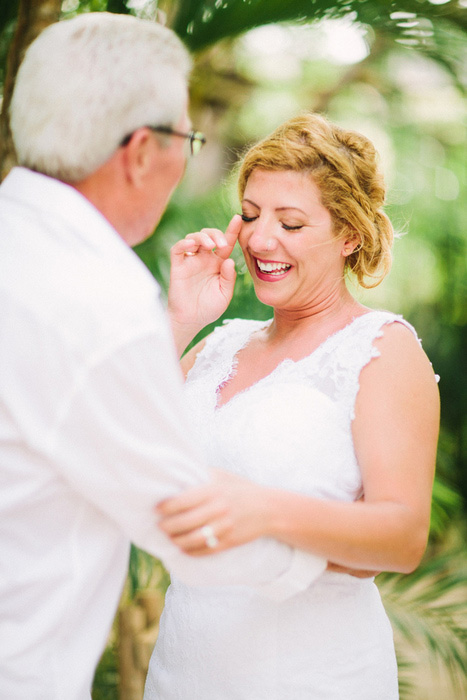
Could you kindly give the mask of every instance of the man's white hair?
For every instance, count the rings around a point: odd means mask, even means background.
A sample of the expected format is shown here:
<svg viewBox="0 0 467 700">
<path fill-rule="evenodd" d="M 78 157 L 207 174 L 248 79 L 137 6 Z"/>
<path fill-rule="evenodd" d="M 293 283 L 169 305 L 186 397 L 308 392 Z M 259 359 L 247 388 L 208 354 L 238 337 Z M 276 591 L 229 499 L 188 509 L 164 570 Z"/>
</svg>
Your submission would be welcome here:
<svg viewBox="0 0 467 700">
<path fill-rule="evenodd" d="M 125 136 L 145 125 L 175 126 L 181 118 L 187 102 L 187 79 L 192 63 L 183 44 L 171 30 L 158 24 L 131 16 L 97 12 L 84 14 L 52 25 L 45 29 L 28 49 L 18 72 L 10 112 L 12 132 L 19 164 L 67 182 L 78 182 L 92 173 L 110 157 Z"/>
</svg>

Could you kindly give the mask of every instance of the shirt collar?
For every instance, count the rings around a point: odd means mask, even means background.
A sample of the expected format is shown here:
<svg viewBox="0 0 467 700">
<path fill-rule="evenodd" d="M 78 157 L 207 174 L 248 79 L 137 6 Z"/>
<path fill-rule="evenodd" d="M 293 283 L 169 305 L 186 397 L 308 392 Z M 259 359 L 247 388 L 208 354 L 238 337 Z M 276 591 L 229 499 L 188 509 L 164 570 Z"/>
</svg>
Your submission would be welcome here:
<svg viewBox="0 0 467 700">
<path fill-rule="evenodd" d="M 108 254 L 113 250 L 117 254 L 130 253 L 131 249 L 98 209 L 73 187 L 56 179 L 23 167 L 15 167 L 10 172 L 1 185 L 1 196 L 38 209 L 41 216 L 59 217 L 63 220 L 65 225 L 90 246 Z"/>
</svg>

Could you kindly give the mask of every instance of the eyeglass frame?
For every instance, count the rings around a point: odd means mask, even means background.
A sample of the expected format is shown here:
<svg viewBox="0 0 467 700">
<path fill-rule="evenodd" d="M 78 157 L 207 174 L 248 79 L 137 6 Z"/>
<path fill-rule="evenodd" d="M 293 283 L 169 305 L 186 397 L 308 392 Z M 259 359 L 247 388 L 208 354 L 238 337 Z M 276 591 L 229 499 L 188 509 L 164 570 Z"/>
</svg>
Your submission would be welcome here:
<svg viewBox="0 0 467 700">
<path fill-rule="evenodd" d="M 189 140 L 191 156 L 195 156 L 206 142 L 206 138 L 202 132 L 191 130 L 188 132 L 182 132 L 174 129 L 168 126 L 158 126 L 144 125 L 153 132 L 182 137 Z M 134 131 L 123 138 L 120 143 L 120 147 L 126 146 L 132 138 Z M 199 149 L 195 154 L 194 145 L 195 142 L 200 143 Z"/>
</svg>

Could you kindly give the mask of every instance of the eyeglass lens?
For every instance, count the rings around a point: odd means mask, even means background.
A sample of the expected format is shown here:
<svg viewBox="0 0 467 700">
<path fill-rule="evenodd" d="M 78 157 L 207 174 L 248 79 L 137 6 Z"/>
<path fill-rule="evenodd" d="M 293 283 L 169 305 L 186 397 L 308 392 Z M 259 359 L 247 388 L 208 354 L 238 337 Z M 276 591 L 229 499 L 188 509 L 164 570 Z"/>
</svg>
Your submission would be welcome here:
<svg viewBox="0 0 467 700">
<path fill-rule="evenodd" d="M 205 142 L 205 137 L 199 132 L 191 132 L 189 140 L 190 146 L 190 152 L 192 156 L 197 155 L 200 151 Z"/>
</svg>

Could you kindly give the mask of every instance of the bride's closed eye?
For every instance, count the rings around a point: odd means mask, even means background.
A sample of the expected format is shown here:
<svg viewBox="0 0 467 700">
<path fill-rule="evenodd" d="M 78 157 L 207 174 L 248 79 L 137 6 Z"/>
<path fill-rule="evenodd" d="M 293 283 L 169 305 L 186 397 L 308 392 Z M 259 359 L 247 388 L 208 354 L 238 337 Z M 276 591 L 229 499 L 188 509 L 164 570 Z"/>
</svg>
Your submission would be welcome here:
<svg viewBox="0 0 467 700">
<path fill-rule="evenodd" d="M 289 231 L 293 231 L 300 230 L 304 226 L 303 224 L 295 225 L 288 225 L 283 222 L 281 222 L 282 227 L 286 230 Z"/>
<path fill-rule="evenodd" d="M 283 222 L 281 222 L 281 226 L 287 231 L 295 231 L 300 230 L 304 226 L 303 224 L 295 225 L 289 225 Z M 246 216 L 248 215 L 242 213 L 241 216 L 243 222 L 248 223 L 253 221 L 257 219 L 259 217 L 255 216 Z"/>
</svg>

